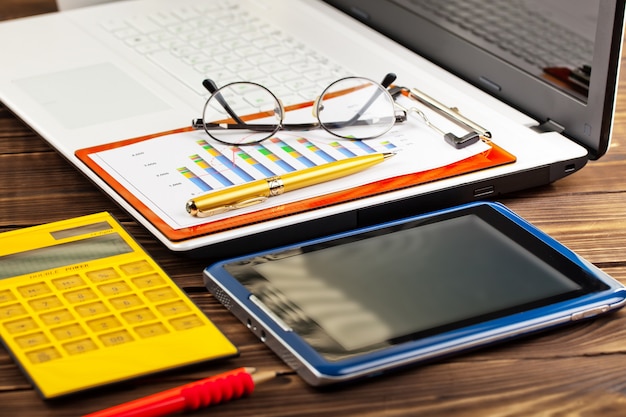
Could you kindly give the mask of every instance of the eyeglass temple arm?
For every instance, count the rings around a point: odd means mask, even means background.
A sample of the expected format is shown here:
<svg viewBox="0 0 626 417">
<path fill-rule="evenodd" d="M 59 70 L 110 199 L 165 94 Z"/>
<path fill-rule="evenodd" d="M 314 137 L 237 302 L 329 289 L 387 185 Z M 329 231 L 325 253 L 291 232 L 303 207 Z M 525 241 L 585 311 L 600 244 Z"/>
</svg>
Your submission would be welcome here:
<svg viewBox="0 0 626 417">
<path fill-rule="evenodd" d="M 350 126 L 357 122 L 360 118 L 375 101 L 379 96 L 383 92 L 380 90 L 376 90 L 372 96 L 363 106 L 351 119 L 347 121 L 341 123 L 345 123 L 345 125 Z M 395 73 L 388 73 L 383 79 L 381 84 L 385 89 L 389 87 L 397 77 Z"/>
<path fill-rule="evenodd" d="M 262 132 L 264 131 L 271 132 L 276 130 L 276 124 L 261 124 L 241 122 L 235 123 L 226 123 L 222 124 L 218 123 L 206 123 L 201 119 L 194 119 L 191 126 L 195 129 L 202 129 L 219 128 L 223 130 L 248 130 Z M 302 123 L 300 124 L 287 124 L 280 126 L 285 130 L 301 130 L 303 131 L 316 129 L 320 126 L 319 123 Z"/>
<path fill-rule="evenodd" d="M 226 111 L 236 122 L 241 124 L 245 124 L 245 122 L 239 118 L 237 114 L 234 111 L 228 104 L 220 92 L 214 96 Z M 213 80 L 209 79 L 205 79 L 202 83 L 205 88 L 213 95 L 218 89 L 217 85 Z"/>
</svg>

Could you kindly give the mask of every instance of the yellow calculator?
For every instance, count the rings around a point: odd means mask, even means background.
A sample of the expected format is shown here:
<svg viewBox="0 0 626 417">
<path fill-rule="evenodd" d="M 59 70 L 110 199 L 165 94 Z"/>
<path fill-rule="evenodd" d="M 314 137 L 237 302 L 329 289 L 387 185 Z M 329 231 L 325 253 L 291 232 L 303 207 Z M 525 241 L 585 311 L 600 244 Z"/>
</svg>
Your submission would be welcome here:
<svg viewBox="0 0 626 417">
<path fill-rule="evenodd" d="M 109 213 L 96 214 L 0 234 L 0 335 L 5 345 L 43 396 L 51 398 L 175 367 L 236 355 L 238 350 L 191 301 Z"/>
</svg>

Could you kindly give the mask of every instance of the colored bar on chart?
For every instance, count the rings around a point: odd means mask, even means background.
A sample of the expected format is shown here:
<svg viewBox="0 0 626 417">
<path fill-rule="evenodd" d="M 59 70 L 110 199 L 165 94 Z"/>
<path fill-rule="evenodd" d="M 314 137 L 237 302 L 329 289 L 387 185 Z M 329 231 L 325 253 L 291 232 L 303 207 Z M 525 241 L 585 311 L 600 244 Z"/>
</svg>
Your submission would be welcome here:
<svg viewBox="0 0 626 417">
<path fill-rule="evenodd" d="M 234 184 L 233 182 L 218 171 L 198 155 L 197 154 L 189 157 L 197 166 L 206 171 L 209 175 L 215 179 L 220 183 L 225 186 L 230 186 Z"/>
<path fill-rule="evenodd" d="M 333 142 L 329 145 L 342 154 L 347 157 L 353 157 L 357 156 L 354 152 L 344 146 L 341 142 L 337 141 Z"/>
<path fill-rule="evenodd" d="M 184 177 L 188 179 L 194 184 L 200 188 L 203 192 L 207 192 L 212 190 L 213 188 L 198 177 L 186 167 L 181 167 L 177 169 Z"/>
<path fill-rule="evenodd" d="M 368 154 L 375 153 L 377 153 L 377 150 L 370 146 L 364 141 L 360 140 L 353 140 L 352 143 Z"/>
<path fill-rule="evenodd" d="M 276 176 L 277 175 L 249 154 L 241 149 L 237 147 L 232 147 L 233 150 L 237 155 L 242 160 L 250 165 L 266 177 Z"/>
<path fill-rule="evenodd" d="M 317 165 L 306 157 L 301 154 L 279 138 L 270 138 L 269 140 L 273 143 L 277 145 L 291 157 L 301 163 L 307 167 L 314 167 Z"/>
<path fill-rule="evenodd" d="M 265 147 L 261 145 L 257 145 L 253 147 L 262 155 L 270 161 L 275 164 L 281 168 L 286 172 L 292 172 L 296 170 L 296 169 L 285 161 L 281 159 L 270 150 Z"/>
<path fill-rule="evenodd" d="M 241 178 L 245 182 L 255 181 L 255 179 L 243 169 L 237 166 L 235 162 L 225 156 L 216 149 L 205 140 L 201 140 L 196 142 L 217 161 L 225 167 Z"/>
<path fill-rule="evenodd" d="M 397 149 L 397 146 L 389 141 L 387 140 L 385 140 L 380 143 L 384 148 L 390 150 Z"/>
<path fill-rule="evenodd" d="M 298 143 L 303 145 L 310 151 L 317 156 L 321 158 L 327 162 L 333 162 L 337 160 L 313 143 L 307 139 L 303 138 L 297 139 Z"/>
</svg>

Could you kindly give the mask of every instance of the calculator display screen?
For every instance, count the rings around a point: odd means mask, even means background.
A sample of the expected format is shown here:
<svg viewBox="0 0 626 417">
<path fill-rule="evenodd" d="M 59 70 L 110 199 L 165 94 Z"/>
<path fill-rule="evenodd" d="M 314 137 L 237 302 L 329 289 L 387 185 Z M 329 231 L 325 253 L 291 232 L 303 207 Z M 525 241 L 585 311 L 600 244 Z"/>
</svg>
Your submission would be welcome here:
<svg viewBox="0 0 626 417">
<path fill-rule="evenodd" d="M 66 266 L 132 252 L 133 250 L 118 233 L 111 233 L 56 245 L 29 250 L 0 257 L 0 279 Z"/>
</svg>

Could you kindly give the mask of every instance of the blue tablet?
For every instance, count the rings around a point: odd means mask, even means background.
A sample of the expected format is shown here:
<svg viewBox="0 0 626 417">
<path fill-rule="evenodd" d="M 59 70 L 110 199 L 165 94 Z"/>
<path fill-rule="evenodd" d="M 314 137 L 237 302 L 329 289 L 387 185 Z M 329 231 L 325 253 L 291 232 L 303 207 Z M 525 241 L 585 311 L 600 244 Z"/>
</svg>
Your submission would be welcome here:
<svg viewBox="0 0 626 417">
<path fill-rule="evenodd" d="M 603 272 L 498 203 L 474 203 L 453 208 L 382 224 L 219 262 L 204 270 L 206 286 L 223 304 L 306 381 L 315 386 L 363 378 L 408 365 L 420 363 L 485 345 L 606 313 L 624 306 L 626 292 L 623 286 Z"/>
</svg>

